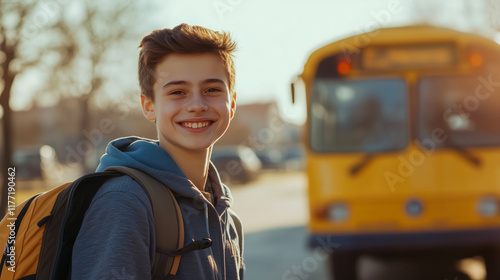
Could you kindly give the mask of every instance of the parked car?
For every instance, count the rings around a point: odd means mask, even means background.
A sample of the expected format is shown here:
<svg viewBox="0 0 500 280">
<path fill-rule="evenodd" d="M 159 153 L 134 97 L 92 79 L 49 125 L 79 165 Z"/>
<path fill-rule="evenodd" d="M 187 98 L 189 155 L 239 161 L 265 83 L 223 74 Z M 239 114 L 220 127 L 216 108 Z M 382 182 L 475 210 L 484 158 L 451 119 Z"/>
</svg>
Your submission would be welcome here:
<svg viewBox="0 0 500 280">
<path fill-rule="evenodd" d="M 35 148 L 30 148 L 15 150 L 13 156 L 13 162 L 16 169 L 16 178 L 21 180 L 25 180 L 42 179 L 42 173 L 40 164 L 41 160 L 38 146 Z"/>
<path fill-rule="evenodd" d="M 211 160 L 217 168 L 222 181 L 225 183 L 234 182 L 246 183 L 257 178 L 258 175 L 262 167 L 262 163 L 256 155 L 253 150 L 246 146 L 242 145 L 236 146 L 229 146 L 215 147 L 212 153 Z"/>
<path fill-rule="evenodd" d="M 283 153 L 277 150 L 273 150 L 265 149 L 267 150 L 263 150 L 256 153 L 257 157 L 261 160 L 262 164 L 262 169 L 282 169 L 284 168 L 283 157 Z"/>
</svg>

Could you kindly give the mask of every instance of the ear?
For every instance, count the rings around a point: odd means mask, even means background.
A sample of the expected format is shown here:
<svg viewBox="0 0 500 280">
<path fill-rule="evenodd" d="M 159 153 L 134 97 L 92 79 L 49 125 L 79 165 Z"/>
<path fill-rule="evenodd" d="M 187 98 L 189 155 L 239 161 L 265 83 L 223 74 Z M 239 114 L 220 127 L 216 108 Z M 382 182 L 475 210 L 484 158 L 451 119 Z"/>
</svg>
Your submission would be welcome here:
<svg viewBox="0 0 500 280">
<path fill-rule="evenodd" d="M 231 96 L 231 113 L 230 118 L 232 119 L 234 116 L 236 109 L 236 93 L 233 93 Z"/>
<path fill-rule="evenodd" d="M 146 119 L 152 122 L 156 121 L 156 114 L 154 110 L 154 104 L 150 97 L 147 96 L 143 94 L 141 94 L 141 104 L 144 116 L 146 117 Z"/>
</svg>

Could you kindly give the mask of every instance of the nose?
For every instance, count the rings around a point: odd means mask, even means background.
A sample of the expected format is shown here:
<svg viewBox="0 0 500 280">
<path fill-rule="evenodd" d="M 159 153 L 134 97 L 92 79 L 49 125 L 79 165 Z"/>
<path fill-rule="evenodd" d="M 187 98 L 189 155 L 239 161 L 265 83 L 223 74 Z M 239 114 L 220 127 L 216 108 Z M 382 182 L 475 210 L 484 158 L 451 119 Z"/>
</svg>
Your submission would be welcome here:
<svg viewBox="0 0 500 280">
<path fill-rule="evenodd" d="M 195 93 L 197 94 L 193 94 L 190 99 L 188 104 L 187 109 L 190 112 L 202 112 L 207 110 L 209 108 L 208 107 L 204 98 L 203 94 L 199 93 Z"/>
</svg>

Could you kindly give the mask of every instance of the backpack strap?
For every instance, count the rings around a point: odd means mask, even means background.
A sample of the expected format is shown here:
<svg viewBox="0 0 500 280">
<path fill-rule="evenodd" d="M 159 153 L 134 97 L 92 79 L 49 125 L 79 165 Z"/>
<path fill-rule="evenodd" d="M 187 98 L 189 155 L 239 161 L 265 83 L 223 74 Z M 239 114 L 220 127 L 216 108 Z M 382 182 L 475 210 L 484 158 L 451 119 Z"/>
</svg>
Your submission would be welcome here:
<svg viewBox="0 0 500 280">
<path fill-rule="evenodd" d="M 238 244 L 241 251 L 243 248 L 243 233 L 241 221 L 237 214 L 236 213 L 230 209 L 228 209 L 228 212 L 234 223 L 236 228 L 236 232 L 238 236 L 239 244 Z"/>
<path fill-rule="evenodd" d="M 139 170 L 127 167 L 119 166 L 114 166 L 108 168 L 104 171 L 115 171 L 132 177 L 144 190 L 151 201 L 153 212 L 155 225 L 156 247 L 155 259 L 152 273 L 155 280 L 166 280 L 173 279 L 177 272 L 180 262 L 181 254 L 174 254 L 183 247 L 184 241 L 184 225 L 180 209 L 175 197 L 171 190 L 166 186 L 151 176 Z"/>
</svg>

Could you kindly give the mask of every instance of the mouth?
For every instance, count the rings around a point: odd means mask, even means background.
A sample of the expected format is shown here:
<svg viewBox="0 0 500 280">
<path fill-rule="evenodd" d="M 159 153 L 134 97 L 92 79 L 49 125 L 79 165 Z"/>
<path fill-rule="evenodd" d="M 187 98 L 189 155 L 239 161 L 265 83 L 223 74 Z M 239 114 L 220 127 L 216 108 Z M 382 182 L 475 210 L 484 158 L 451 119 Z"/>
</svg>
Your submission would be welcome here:
<svg viewBox="0 0 500 280">
<path fill-rule="evenodd" d="M 189 121 L 184 121 L 186 122 L 181 122 L 179 123 L 181 126 L 189 128 L 196 129 L 202 128 L 210 126 L 213 122 L 214 121 L 201 121 L 197 122 Z"/>
</svg>

